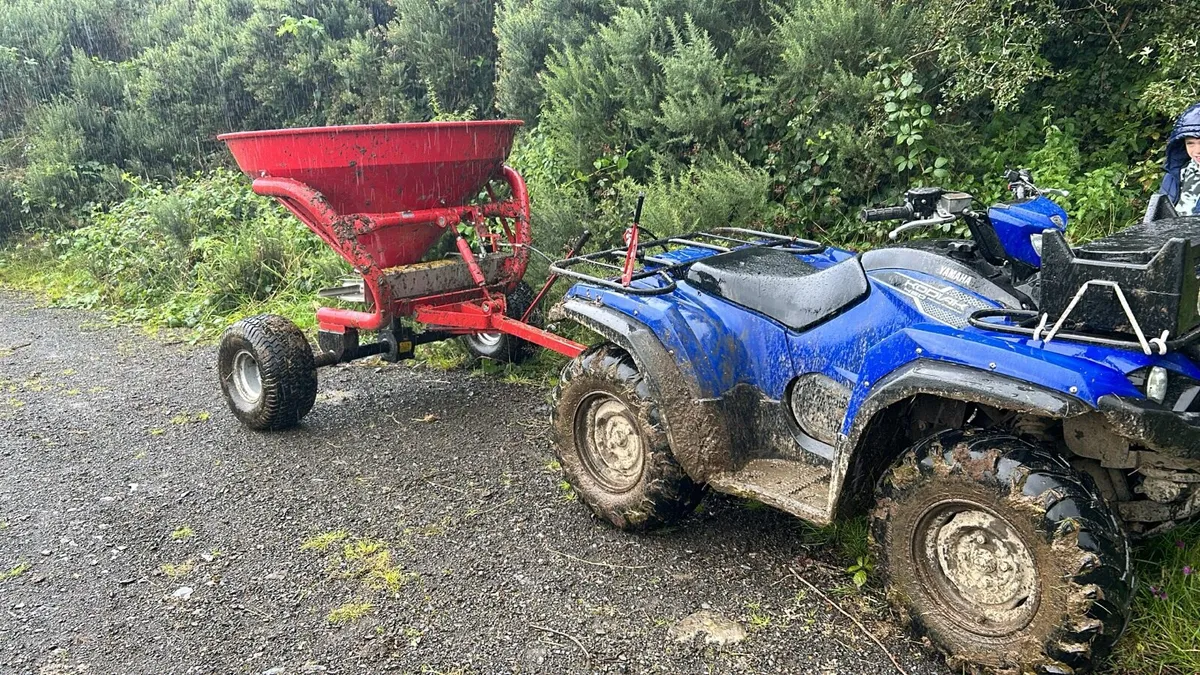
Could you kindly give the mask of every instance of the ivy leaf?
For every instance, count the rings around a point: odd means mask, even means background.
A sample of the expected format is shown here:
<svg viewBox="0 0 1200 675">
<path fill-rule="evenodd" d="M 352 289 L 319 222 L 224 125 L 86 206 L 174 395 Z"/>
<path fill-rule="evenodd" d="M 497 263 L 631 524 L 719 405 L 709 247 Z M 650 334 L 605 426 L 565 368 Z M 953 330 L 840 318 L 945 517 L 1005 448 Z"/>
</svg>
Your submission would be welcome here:
<svg viewBox="0 0 1200 675">
<path fill-rule="evenodd" d="M 911 85 L 913 81 L 913 74 L 911 71 L 907 71 L 901 75 L 900 81 L 902 86 L 907 87 Z"/>
<path fill-rule="evenodd" d="M 888 101 L 885 106 L 885 112 L 890 113 L 896 112 L 899 108 L 897 103 L 893 101 Z"/>
</svg>

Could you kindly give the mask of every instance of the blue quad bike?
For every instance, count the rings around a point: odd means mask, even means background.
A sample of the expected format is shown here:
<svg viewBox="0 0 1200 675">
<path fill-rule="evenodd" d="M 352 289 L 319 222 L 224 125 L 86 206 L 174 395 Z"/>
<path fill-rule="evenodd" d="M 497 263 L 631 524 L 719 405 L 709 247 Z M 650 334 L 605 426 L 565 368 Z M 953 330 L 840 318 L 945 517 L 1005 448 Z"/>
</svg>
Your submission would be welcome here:
<svg viewBox="0 0 1200 675">
<path fill-rule="evenodd" d="M 566 365 L 553 396 L 552 431 L 556 453 L 572 487 L 596 515 L 622 529 L 641 530 L 671 523 L 694 510 L 705 488 L 760 501 L 818 525 L 867 512 L 874 550 L 894 608 L 918 636 L 927 637 L 955 669 L 998 672 L 1080 673 L 1099 665 L 1127 624 L 1134 585 L 1129 539 L 1166 529 L 1200 511 L 1200 218 L 1174 218 L 1168 202 L 1156 198 L 1143 223 L 1075 250 L 1064 239 L 1067 216 L 1023 171 L 1007 173 L 1013 200 L 981 209 L 969 194 L 933 188 L 911 189 L 903 206 L 863 211 L 865 221 L 906 220 L 892 234 L 961 222 L 971 237 L 959 240 L 928 240 L 857 253 L 806 240 L 735 228 L 660 239 L 561 260 L 551 270 L 577 280 L 550 318 L 574 320 L 605 339 Z"/>
</svg>

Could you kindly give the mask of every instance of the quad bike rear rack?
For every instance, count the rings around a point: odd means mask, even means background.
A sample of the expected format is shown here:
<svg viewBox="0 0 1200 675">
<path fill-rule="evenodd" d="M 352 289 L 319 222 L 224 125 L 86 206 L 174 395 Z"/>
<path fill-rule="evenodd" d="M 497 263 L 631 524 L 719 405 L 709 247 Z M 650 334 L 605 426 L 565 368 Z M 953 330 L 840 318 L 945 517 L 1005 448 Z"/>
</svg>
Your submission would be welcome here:
<svg viewBox="0 0 1200 675">
<path fill-rule="evenodd" d="M 671 257 L 678 252 L 687 249 L 701 249 L 718 253 L 724 253 L 743 246 L 759 246 L 773 248 L 785 248 L 797 254 L 818 253 L 826 248 L 823 244 L 801 238 L 736 227 L 719 227 L 707 232 L 699 231 L 677 236 L 661 237 L 639 244 L 634 237 L 632 246 L 618 247 L 555 261 L 550 266 L 551 273 L 633 295 L 659 295 L 669 293 L 677 288 L 674 274 L 706 256 Z M 613 272 L 610 276 L 579 271 L 579 267 L 590 267 Z M 656 278 L 661 284 L 654 286 L 632 284 L 637 281 L 643 281 Z M 633 262 L 640 265 L 631 269 L 620 264 Z"/>
</svg>

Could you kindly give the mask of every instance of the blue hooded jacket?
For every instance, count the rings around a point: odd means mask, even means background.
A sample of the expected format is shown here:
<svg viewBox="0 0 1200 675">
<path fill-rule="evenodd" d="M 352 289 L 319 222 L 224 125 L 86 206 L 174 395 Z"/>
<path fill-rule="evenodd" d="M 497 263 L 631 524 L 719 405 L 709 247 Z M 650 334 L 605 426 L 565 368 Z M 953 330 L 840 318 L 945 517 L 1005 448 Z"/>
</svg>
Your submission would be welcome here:
<svg viewBox="0 0 1200 675">
<path fill-rule="evenodd" d="M 1168 140 L 1167 147 L 1165 168 L 1166 172 L 1163 179 L 1160 191 L 1167 195 L 1172 204 L 1177 204 L 1180 197 L 1180 173 L 1182 169 L 1190 160 L 1185 147 L 1185 139 L 1191 137 L 1200 138 L 1200 103 L 1196 103 L 1186 110 L 1178 119 Z"/>
</svg>

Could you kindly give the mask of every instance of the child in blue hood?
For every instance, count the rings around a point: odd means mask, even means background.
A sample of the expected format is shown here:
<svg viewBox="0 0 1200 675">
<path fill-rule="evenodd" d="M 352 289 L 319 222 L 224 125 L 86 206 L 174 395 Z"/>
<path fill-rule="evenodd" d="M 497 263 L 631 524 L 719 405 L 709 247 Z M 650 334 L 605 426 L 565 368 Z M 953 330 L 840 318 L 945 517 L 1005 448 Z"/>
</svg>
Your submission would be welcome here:
<svg viewBox="0 0 1200 675">
<path fill-rule="evenodd" d="M 1167 195 L 1179 215 L 1200 215 L 1200 102 L 1185 111 L 1178 119 L 1168 140 L 1167 149 L 1166 171 L 1160 191 Z"/>
</svg>

